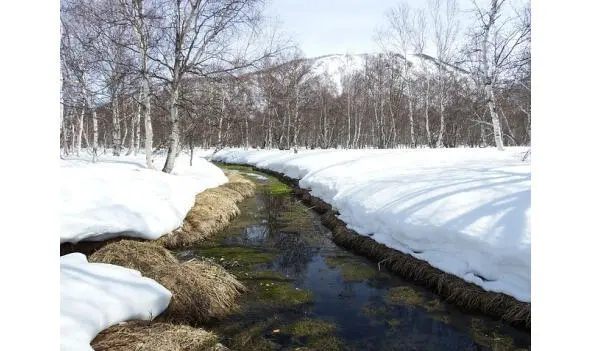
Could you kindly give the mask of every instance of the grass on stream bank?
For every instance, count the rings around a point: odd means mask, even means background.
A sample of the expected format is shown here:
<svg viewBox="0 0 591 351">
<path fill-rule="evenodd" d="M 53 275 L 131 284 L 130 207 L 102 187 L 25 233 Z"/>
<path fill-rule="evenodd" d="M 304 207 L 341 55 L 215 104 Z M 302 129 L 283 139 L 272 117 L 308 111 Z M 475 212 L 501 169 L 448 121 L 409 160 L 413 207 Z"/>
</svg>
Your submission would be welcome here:
<svg viewBox="0 0 591 351">
<path fill-rule="evenodd" d="M 139 350 L 146 351 L 199 351 L 212 350 L 221 351 L 227 349 L 218 343 L 218 338 L 215 334 L 199 328 L 195 328 L 184 325 L 178 325 L 166 323 L 156 323 L 145 321 L 133 321 L 113 326 L 99 333 L 92 342 L 91 345 L 96 351 L 135 351 Z"/>
<path fill-rule="evenodd" d="M 237 204 L 248 197 L 253 196 L 256 186 L 252 181 L 234 172 L 226 172 L 229 182 L 225 184 L 215 188 L 208 189 L 196 195 L 195 203 L 188 213 L 185 219 L 182 227 L 160 238 L 155 241 L 170 249 L 176 249 L 193 245 L 206 239 L 225 228 L 230 222 L 234 218 L 240 214 Z"/>
<path fill-rule="evenodd" d="M 205 260 L 195 259 L 182 263 L 168 250 L 191 245 L 206 239 L 227 226 L 232 219 L 240 213 L 237 203 L 254 194 L 255 183 L 235 173 L 231 172 L 227 174 L 229 182 L 219 187 L 206 190 L 195 197 L 195 203 L 187 215 L 182 227 L 154 241 L 129 240 L 125 239 L 103 244 L 97 251 L 94 245 L 88 261 L 113 264 L 137 270 L 144 276 L 153 279 L 172 292 L 172 297 L 167 309 L 153 321 L 134 321 L 110 327 L 102 332 L 94 339 L 92 344 L 95 350 L 172 350 L 226 350 L 217 343 L 217 336 L 210 332 L 190 326 L 202 325 L 223 317 L 237 309 L 236 298 L 247 289 L 235 277 L 218 264 Z"/>
</svg>

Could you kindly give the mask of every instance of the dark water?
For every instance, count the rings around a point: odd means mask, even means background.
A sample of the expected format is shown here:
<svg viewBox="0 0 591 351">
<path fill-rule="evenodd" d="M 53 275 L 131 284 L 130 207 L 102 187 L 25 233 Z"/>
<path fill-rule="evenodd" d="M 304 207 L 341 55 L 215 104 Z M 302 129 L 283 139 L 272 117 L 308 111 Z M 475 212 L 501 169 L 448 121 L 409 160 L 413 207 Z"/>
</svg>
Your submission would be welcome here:
<svg viewBox="0 0 591 351">
<path fill-rule="evenodd" d="M 379 270 L 377 264 L 338 247 L 330 240 L 331 234 L 320 222 L 319 217 L 296 199 L 283 191 L 277 180 L 251 178 L 259 184 L 256 196 L 240 204 L 242 215 L 226 230 L 210 242 L 180 253 L 181 257 L 206 257 L 224 265 L 248 286 L 249 292 L 242 297 L 240 311 L 212 326 L 226 344 L 235 350 L 509 350 L 530 348 L 530 335 L 483 316 L 465 314 L 443 302 L 427 290 L 404 281 L 387 271 Z"/>
</svg>

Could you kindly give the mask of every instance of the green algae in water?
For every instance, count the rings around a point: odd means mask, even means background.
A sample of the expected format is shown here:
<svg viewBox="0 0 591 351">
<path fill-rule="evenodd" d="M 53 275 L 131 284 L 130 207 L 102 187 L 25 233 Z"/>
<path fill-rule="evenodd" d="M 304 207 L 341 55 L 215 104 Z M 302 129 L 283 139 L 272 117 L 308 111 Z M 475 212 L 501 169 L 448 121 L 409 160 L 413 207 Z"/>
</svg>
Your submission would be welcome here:
<svg viewBox="0 0 591 351">
<path fill-rule="evenodd" d="M 299 350 L 306 350 L 310 349 L 309 347 L 314 350 L 341 350 L 343 346 L 343 341 L 333 335 L 336 330 L 336 326 L 334 324 L 324 321 L 307 318 L 295 322 L 286 328 L 285 327 L 285 332 L 291 335 L 294 344 L 306 345 Z"/>
<path fill-rule="evenodd" d="M 263 185 L 263 191 L 267 192 L 271 195 L 274 196 L 278 196 L 289 195 L 291 192 L 291 187 L 288 185 L 274 178 L 267 184 Z"/>
<path fill-rule="evenodd" d="M 410 287 L 404 286 L 399 287 L 391 288 L 385 298 L 386 302 L 393 305 L 410 305 L 417 306 L 423 304 L 423 296 L 419 292 L 415 290 Z"/>
<path fill-rule="evenodd" d="M 336 329 L 335 325 L 330 323 L 318 320 L 310 319 L 304 319 L 294 323 L 286 328 L 286 332 L 295 336 L 301 337 L 302 336 L 319 336 L 327 334 L 332 334 Z"/>
<path fill-rule="evenodd" d="M 277 282 L 277 281 L 281 282 L 292 281 L 292 279 L 286 277 L 280 273 L 272 271 L 266 270 L 261 270 L 263 271 L 258 271 L 244 272 L 241 278 L 244 280 L 257 281 L 273 281 Z"/>
<path fill-rule="evenodd" d="M 353 257 L 347 256 L 334 256 L 330 257 L 325 257 L 324 261 L 327 266 L 334 269 L 339 268 L 341 272 L 344 281 L 361 281 L 370 279 L 376 276 L 377 273 L 375 269 L 366 265 L 365 263 L 358 260 Z"/>
<path fill-rule="evenodd" d="M 390 314 L 390 312 L 385 309 L 381 308 L 377 308 L 373 306 L 371 306 L 365 305 L 367 306 L 363 306 L 361 310 L 362 314 L 371 319 L 386 319 Z"/>
<path fill-rule="evenodd" d="M 389 319 L 388 321 L 388 325 L 393 328 L 399 327 L 398 326 L 402 323 L 399 320 L 395 319 Z"/>
<path fill-rule="evenodd" d="M 483 321 L 477 318 L 472 318 L 471 322 L 472 330 L 472 336 L 476 343 L 487 347 L 494 351 L 516 350 L 513 339 L 510 337 L 502 334 L 495 331 L 491 331 L 490 328 L 487 328 Z"/>
<path fill-rule="evenodd" d="M 276 321 L 272 319 L 266 321 L 257 323 L 250 325 L 245 325 L 241 323 L 235 326 L 239 331 L 233 335 L 229 344 L 230 348 L 234 350 L 251 350 L 256 351 L 277 350 L 281 346 L 263 337 L 263 336 L 267 330 L 272 329 L 272 326 Z"/>
<path fill-rule="evenodd" d="M 343 349 L 343 341 L 338 338 L 334 336 L 320 337 L 314 338 L 310 341 L 310 345 L 316 350 L 329 351 L 338 351 Z"/>
<path fill-rule="evenodd" d="M 251 166 L 243 165 L 233 165 L 215 162 L 214 163 L 215 165 L 223 169 L 230 170 L 238 171 L 246 176 L 252 178 L 256 178 L 251 175 L 245 174 L 243 173 L 251 173 L 265 176 L 267 178 L 265 184 L 259 185 L 263 191 L 268 191 L 272 195 L 276 196 L 281 195 L 287 195 L 291 193 L 291 187 L 278 179 L 262 172 L 254 170 Z"/>
<path fill-rule="evenodd" d="M 253 168 L 252 167 L 247 165 L 227 164 L 219 162 L 213 161 L 212 163 L 218 167 L 224 169 L 229 170 L 233 170 L 237 171 L 254 173 L 259 174 L 263 174 L 263 173 L 253 170 Z"/>
<path fill-rule="evenodd" d="M 229 247 L 215 246 L 217 247 L 202 248 L 198 251 L 199 255 L 209 258 L 213 258 L 215 262 L 219 263 L 227 268 L 239 267 L 244 268 L 253 268 L 259 265 L 268 263 L 274 259 L 276 255 L 275 253 L 266 252 L 262 252 L 258 249 L 234 246 L 235 247 Z"/>
<path fill-rule="evenodd" d="M 257 293 L 261 301 L 285 305 L 297 305 L 310 303 L 312 301 L 313 297 L 311 292 L 307 290 L 296 288 L 289 282 L 280 282 L 268 280 L 261 280 L 257 287 Z"/>
</svg>

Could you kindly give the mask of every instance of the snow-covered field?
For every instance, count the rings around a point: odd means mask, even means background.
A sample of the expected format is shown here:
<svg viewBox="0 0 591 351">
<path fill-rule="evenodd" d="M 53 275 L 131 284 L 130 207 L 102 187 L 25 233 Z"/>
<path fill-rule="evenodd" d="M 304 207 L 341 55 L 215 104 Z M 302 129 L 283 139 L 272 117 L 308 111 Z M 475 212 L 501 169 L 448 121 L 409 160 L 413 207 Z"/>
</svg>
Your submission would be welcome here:
<svg viewBox="0 0 591 351">
<path fill-rule="evenodd" d="M 482 287 L 486 290 L 505 293 L 525 302 L 530 302 L 531 233 L 530 229 L 531 195 L 531 160 L 521 161 L 526 148 L 508 148 L 503 153 L 493 149 L 459 149 L 386 150 L 301 150 L 296 154 L 291 151 L 231 149 L 222 150 L 213 156 L 213 160 L 250 165 L 283 173 L 292 178 L 299 178 L 301 187 L 311 189 L 311 193 L 339 209 L 341 219 L 361 235 L 368 235 L 378 242 L 426 261 L 438 268 Z"/>
<path fill-rule="evenodd" d="M 171 293 L 152 279 L 141 276 L 140 272 L 115 265 L 96 263 L 89 263 L 84 255 L 79 253 L 74 253 L 60 257 L 60 319 L 61 351 L 71 351 L 92 350 L 90 343 L 99 332 L 115 324 L 132 319 L 151 320 L 166 309 L 171 297 Z"/>
<path fill-rule="evenodd" d="M 194 202 L 194 196 L 204 190 L 224 184 L 228 180 L 220 169 L 196 155 L 190 168 L 188 155 L 181 154 L 176 161 L 172 175 L 161 172 L 165 158 L 162 154 L 154 156 L 155 170 L 145 168 L 145 155 L 115 157 L 102 155 L 97 163 L 92 163 L 90 156 L 84 156 L 62 160 L 60 170 L 61 217 L 60 242 L 77 242 L 83 240 L 103 240 L 107 238 L 124 234 L 128 236 L 155 239 L 180 226 Z"/>
</svg>

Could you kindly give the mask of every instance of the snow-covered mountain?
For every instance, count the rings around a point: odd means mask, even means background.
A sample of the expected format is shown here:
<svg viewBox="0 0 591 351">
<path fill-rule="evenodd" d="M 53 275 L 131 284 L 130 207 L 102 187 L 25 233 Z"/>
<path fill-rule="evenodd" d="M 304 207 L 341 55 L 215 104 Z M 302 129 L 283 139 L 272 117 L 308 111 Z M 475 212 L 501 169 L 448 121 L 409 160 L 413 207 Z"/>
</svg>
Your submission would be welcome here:
<svg viewBox="0 0 591 351">
<path fill-rule="evenodd" d="M 331 54 L 312 58 L 304 59 L 311 64 L 312 72 L 317 75 L 324 75 L 330 78 L 340 93 L 342 90 L 342 78 L 346 75 L 354 73 L 363 70 L 367 59 L 373 57 L 378 57 L 379 54 Z M 461 68 L 453 65 L 442 63 L 436 59 L 426 54 L 410 54 L 405 58 L 410 67 L 410 74 L 414 76 L 429 74 L 434 75 L 442 68 L 447 71 L 463 76 L 467 76 L 468 72 Z M 402 66 L 404 62 L 404 56 L 397 54 L 394 59 L 398 65 Z"/>
</svg>

